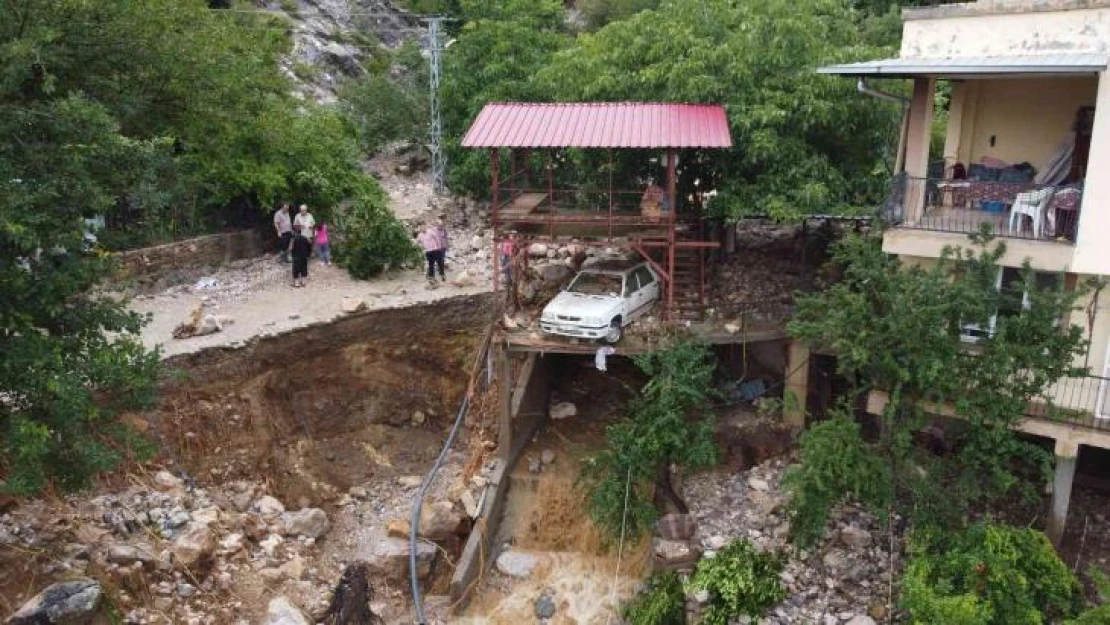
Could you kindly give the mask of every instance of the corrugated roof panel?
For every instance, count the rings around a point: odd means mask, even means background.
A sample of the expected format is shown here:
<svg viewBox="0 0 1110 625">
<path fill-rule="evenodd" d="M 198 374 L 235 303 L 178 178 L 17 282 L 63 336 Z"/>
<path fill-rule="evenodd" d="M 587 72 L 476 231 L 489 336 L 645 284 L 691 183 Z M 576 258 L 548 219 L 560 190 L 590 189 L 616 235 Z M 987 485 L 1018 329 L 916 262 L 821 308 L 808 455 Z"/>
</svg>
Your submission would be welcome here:
<svg viewBox="0 0 1110 625">
<path fill-rule="evenodd" d="M 731 147 L 732 141 L 723 107 L 716 104 L 625 103 L 577 103 L 555 104 L 533 103 L 497 103 L 485 105 L 462 140 L 463 147 L 533 147 L 656 148 Z"/>
<path fill-rule="evenodd" d="M 1107 66 L 1108 57 L 1104 54 L 1051 54 L 953 58 L 896 58 L 828 66 L 817 69 L 818 73 L 835 75 L 907 77 L 917 75 L 958 76 L 1004 74 L 1089 74 L 1104 70 Z"/>
</svg>

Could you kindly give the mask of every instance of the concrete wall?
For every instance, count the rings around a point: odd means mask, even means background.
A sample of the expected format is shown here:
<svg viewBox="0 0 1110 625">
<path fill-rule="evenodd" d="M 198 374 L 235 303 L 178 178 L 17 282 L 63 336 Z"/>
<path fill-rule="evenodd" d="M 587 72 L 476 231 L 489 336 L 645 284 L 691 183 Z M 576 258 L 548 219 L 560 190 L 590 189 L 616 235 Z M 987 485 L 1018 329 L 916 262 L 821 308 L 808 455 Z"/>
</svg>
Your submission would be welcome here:
<svg viewBox="0 0 1110 625">
<path fill-rule="evenodd" d="M 246 230 L 236 232 L 215 234 L 157 246 L 126 251 L 118 254 L 121 267 L 117 280 L 143 290 L 155 289 L 192 280 L 208 273 L 215 268 L 236 260 L 256 257 L 266 252 L 277 241 L 269 241 L 259 230 Z"/>
<path fill-rule="evenodd" d="M 1062 53 L 1110 53 L 1110 7 L 1069 10 L 1058 10 L 1051 1 L 1041 1 L 1042 10 L 1006 13 L 999 11 L 961 12 L 950 9 L 946 12 L 906 11 L 900 57 L 909 58 L 976 57 L 998 55 L 1028 55 Z M 993 6 L 1007 4 L 1002 2 L 992 2 Z"/>
<path fill-rule="evenodd" d="M 1069 139 L 1076 112 L 1082 106 L 1094 106 L 1099 83 L 1095 77 L 1053 77 L 1043 78 L 977 80 L 954 83 L 949 116 L 948 134 L 944 156 L 950 163 L 958 161 L 967 165 L 978 161 L 985 156 L 995 157 L 1011 163 L 1029 162 L 1040 171 L 1064 139 Z"/>
<path fill-rule="evenodd" d="M 1074 271 L 1087 274 L 1110 275 L 1110 205 L 1110 178 L 1105 175 L 1110 162 L 1110 77 L 1104 71 L 1100 77 L 1098 92 L 1098 103 L 1095 113 L 1088 164 L 1088 171 L 1080 213 L 1074 264 Z"/>
</svg>

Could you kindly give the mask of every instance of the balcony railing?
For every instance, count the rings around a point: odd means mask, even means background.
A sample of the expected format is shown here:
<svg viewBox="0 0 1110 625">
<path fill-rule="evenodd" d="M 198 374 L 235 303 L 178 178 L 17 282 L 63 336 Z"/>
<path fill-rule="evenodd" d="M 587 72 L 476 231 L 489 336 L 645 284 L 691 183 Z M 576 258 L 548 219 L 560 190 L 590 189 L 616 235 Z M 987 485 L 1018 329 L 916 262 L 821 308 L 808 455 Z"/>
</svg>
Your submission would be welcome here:
<svg viewBox="0 0 1110 625">
<path fill-rule="evenodd" d="M 1062 378 L 1048 388 L 1043 397 L 1030 402 L 1025 413 L 1029 417 L 1066 422 L 1098 429 L 1110 430 L 1110 378 L 1094 376 Z"/>
<path fill-rule="evenodd" d="M 1075 243 L 1082 196 L 1082 185 L 1063 185 L 1051 186 L 1022 182 L 955 180 L 909 177 L 901 175 L 893 180 L 891 194 L 881 210 L 888 223 L 906 229 L 961 233 L 979 232 L 985 224 L 996 236 Z"/>
</svg>

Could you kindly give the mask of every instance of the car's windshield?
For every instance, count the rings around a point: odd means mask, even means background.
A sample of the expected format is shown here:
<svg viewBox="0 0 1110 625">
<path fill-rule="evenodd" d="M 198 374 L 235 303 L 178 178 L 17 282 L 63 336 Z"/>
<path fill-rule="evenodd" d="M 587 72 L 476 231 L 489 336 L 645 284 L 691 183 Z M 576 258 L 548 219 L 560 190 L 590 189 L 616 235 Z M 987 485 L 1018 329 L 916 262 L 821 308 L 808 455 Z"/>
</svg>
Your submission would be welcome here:
<svg viewBox="0 0 1110 625">
<path fill-rule="evenodd" d="M 569 292 L 594 295 L 599 295 L 620 294 L 622 291 L 622 280 L 621 276 L 617 275 L 590 273 L 581 273 L 567 289 Z"/>
</svg>

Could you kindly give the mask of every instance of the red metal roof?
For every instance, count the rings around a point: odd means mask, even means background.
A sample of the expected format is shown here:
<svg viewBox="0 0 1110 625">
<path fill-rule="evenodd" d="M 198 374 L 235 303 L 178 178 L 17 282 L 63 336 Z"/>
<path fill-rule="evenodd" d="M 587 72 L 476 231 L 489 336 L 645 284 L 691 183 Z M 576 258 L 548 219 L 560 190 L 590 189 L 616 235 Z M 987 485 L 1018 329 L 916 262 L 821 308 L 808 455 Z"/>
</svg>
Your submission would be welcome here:
<svg viewBox="0 0 1110 625">
<path fill-rule="evenodd" d="M 628 103 L 491 103 L 484 107 L 462 140 L 463 147 L 521 147 L 650 148 L 726 148 L 732 145 L 730 133 L 724 108 L 717 104 Z"/>
</svg>

